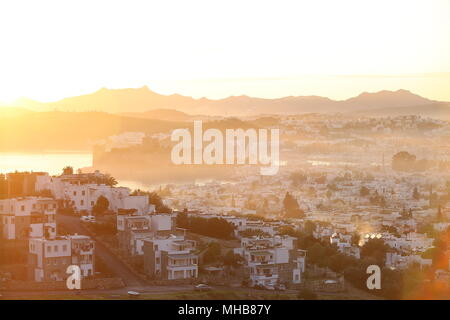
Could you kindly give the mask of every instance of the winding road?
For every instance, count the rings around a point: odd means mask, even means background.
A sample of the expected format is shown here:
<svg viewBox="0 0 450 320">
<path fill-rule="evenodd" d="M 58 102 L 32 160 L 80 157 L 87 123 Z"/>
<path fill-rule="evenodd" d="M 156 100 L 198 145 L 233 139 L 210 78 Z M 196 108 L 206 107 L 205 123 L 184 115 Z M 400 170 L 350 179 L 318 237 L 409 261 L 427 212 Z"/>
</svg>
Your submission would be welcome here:
<svg viewBox="0 0 450 320">
<path fill-rule="evenodd" d="M 113 253 L 99 241 L 95 241 L 95 253 L 109 268 L 116 276 L 121 278 L 126 286 L 127 287 L 146 287 L 148 284 L 136 274 Z M 89 235 L 95 240 L 95 236 L 84 227 L 78 217 L 62 215 L 57 215 L 56 220 L 58 225 L 60 225 L 71 234 L 75 233 Z"/>
</svg>

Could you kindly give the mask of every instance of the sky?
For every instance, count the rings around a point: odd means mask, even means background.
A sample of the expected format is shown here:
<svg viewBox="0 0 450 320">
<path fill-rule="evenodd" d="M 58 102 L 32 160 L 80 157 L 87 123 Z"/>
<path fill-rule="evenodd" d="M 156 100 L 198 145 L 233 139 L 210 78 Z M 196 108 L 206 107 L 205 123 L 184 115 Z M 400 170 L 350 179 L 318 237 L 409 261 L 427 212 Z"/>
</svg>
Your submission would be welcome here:
<svg viewBox="0 0 450 320">
<path fill-rule="evenodd" d="M 293 95 L 318 95 L 338 99 L 345 99 L 366 91 L 406 89 L 435 100 L 450 101 L 450 0 L 358 0 L 234 1 L 195 0 L 133 1 L 82 1 L 35 1 L 5 0 L 0 2 L 0 101 L 11 102 L 22 96 L 45 102 L 95 91 L 102 87 L 113 88 L 141 87 L 145 84 L 154 91 L 164 94 L 178 93 L 196 97 L 221 98 L 232 95 L 246 95 L 269 98 Z"/>
</svg>

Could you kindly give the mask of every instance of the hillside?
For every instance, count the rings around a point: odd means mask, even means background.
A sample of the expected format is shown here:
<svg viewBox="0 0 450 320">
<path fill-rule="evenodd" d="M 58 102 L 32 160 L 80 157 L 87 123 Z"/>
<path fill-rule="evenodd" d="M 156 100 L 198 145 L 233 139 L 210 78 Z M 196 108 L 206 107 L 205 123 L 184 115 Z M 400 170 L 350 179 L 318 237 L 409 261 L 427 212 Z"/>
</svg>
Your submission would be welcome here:
<svg viewBox="0 0 450 320">
<path fill-rule="evenodd" d="M 33 112 L 15 116 L 0 116 L 0 152 L 24 151 L 28 152 L 37 151 L 69 150 L 90 151 L 94 142 L 112 135 L 116 135 L 125 132 L 144 132 L 149 134 L 162 132 L 169 133 L 178 128 L 192 128 L 193 122 L 170 121 L 132 117 L 101 112 L 71 112 L 51 111 L 49 112 Z M 259 127 L 275 119 L 262 118 L 262 120 L 244 121 L 233 118 L 228 118 L 217 120 L 211 120 L 203 124 L 204 129 L 213 128 L 224 130 L 228 128 L 250 128 Z"/>
<path fill-rule="evenodd" d="M 382 117 L 387 116 L 396 116 L 413 115 L 417 115 L 449 121 L 450 119 L 450 103 L 433 103 L 435 104 L 430 104 L 415 106 L 405 107 L 385 108 L 366 110 L 360 110 L 353 113 L 368 116 Z"/>
<path fill-rule="evenodd" d="M 28 113 L 13 118 L 9 117 L 0 117 L 0 151 L 19 151 L 23 150 L 30 151 L 63 150 L 90 150 L 92 143 L 96 140 L 105 138 L 111 135 L 129 131 L 140 131 L 150 133 L 169 131 L 173 128 L 182 126 L 182 123 L 127 117 L 117 115 L 98 112 L 82 112 L 78 113 L 68 112 L 50 111 L 52 112 L 42 112 Z"/>
<path fill-rule="evenodd" d="M 223 117 L 214 117 L 203 115 L 190 115 L 184 112 L 179 111 L 171 109 L 155 109 L 142 112 L 133 112 L 123 113 L 120 115 L 131 117 L 139 118 L 154 119 L 170 121 L 183 121 L 204 120 L 210 120 L 222 118 Z"/>
<path fill-rule="evenodd" d="M 193 115 L 198 114 L 210 116 L 237 116 L 265 114 L 294 114 L 310 112 L 319 112 L 332 113 L 389 108 L 408 107 L 424 105 L 432 105 L 438 102 L 424 98 L 405 90 L 391 91 L 382 91 L 374 93 L 363 93 L 356 97 L 341 101 L 337 101 L 322 97 L 312 96 L 293 96 L 276 99 L 266 99 L 243 96 L 234 96 L 223 99 L 213 100 L 204 98 L 198 99 L 177 94 L 171 95 L 162 95 L 154 92 L 145 86 L 137 89 L 101 89 L 93 93 L 64 99 L 50 103 L 38 103 L 34 101 L 31 106 L 33 110 L 44 110 L 75 111 L 79 112 L 96 111 L 129 115 L 134 117 L 147 118 L 155 116 L 159 119 L 181 121 L 187 120 L 187 115 Z M 15 106 L 27 108 L 27 103 L 18 101 Z M 172 111 L 161 111 L 161 109 L 171 109 Z M 153 110 L 153 114 L 145 114 Z"/>
</svg>

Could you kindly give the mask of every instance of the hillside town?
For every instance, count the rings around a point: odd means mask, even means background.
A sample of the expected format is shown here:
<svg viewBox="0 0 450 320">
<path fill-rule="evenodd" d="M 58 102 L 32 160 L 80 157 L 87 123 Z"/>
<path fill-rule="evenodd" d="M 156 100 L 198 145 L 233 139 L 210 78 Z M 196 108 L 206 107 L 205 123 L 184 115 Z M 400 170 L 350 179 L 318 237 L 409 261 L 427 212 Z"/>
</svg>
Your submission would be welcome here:
<svg viewBox="0 0 450 320">
<path fill-rule="evenodd" d="M 66 166 L 58 176 L 43 172 L 11 172 L 0 176 L 0 235 L 1 239 L 0 274 L 0 291 L 23 290 L 30 287 L 63 290 L 69 265 L 79 265 L 85 289 L 107 292 L 124 288 L 135 293 L 166 285 L 169 290 L 214 291 L 216 287 L 290 295 L 295 298 L 356 295 L 390 299 L 423 297 L 424 291 L 445 298 L 450 292 L 450 250 L 449 244 L 450 216 L 450 176 L 443 169 L 448 166 L 447 149 L 436 148 L 450 132 L 448 124 L 442 121 L 414 117 L 343 119 L 311 115 L 282 117 L 278 119 L 284 137 L 290 137 L 283 147 L 285 163 L 276 176 L 261 176 L 252 165 L 238 166 L 227 180 L 211 179 L 194 183 L 167 183 L 150 190 L 131 189 L 118 183 L 114 176 L 95 170 L 89 171 Z M 366 288 L 366 267 L 377 264 L 382 270 L 382 289 L 374 293 Z M 408 138 L 422 144 L 404 144 Z M 423 153 L 429 147 L 434 153 Z"/>
</svg>

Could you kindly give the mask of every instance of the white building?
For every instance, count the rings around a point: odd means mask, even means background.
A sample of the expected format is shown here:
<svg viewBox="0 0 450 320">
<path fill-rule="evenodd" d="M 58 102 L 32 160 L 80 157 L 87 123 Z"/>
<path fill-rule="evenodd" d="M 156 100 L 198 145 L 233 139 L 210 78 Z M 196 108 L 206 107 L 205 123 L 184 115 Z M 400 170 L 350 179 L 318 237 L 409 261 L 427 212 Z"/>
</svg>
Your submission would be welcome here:
<svg viewBox="0 0 450 320">
<path fill-rule="evenodd" d="M 150 204 L 147 195 L 140 195 L 132 196 L 129 188 L 123 187 L 112 187 L 98 182 L 106 176 L 98 172 L 93 173 L 83 174 L 62 175 L 57 177 L 53 177 L 48 175 L 42 175 L 37 177 L 36 182 L 36 191 L 49 190 L 56 199 L 63 200 L 65 206 L 72 206 L 77 213 L 82 211 L 91 212 L 99 197 L 102 196 L 108 199 L 109 203 L 109 209 L 116 212 L 120 209 L 125 210 L 135 209 L 138 214 L 142 214 L 154 211 L 154 206 Z"/>
<path fill-rule="evenodd" d="M 82 235 L 71 235 L 69 236 L 59 237 L 52 239 L 37 238 L 29 240 L 29 259 L 28 263 L 30 280 L 39 281 L 61 281 L 69 277 L 66 273 L 67 267 L 71 265 L 76 265 L 80 267 L 82 277 L 94 276 L 94 266 L 95 242 L 90 237 Z"/>
<path fill-rule="evenodd" d="M 153 278 L 170 280 L 198 278 L 198 256 L 194 253 L 196 246 L 195 240 L 187 240 L 182 236 L 169 235 L 171 236 L 156 236 L 152 238 L 143 239 L 144 263 L 144 268 L 145 272 L 149 277 Z"/>
<path fill-rule="evenodd" d="M 282 283 L 295 284 L 299 284 L 302 280 L 301 275 L 305 270 L 306 251 L 297 249 L 295 242 L 295 238 L 287 236 L 277 236 L 268 238 L 260 238 L 256 237 L 250 238 L 241 238 L 241 247 L 234 250 L 235 254 L 239 254 L 243 257 L 249 273 L 250 281 L 251 286 L 259 285 L 266 286 L 271 286 Z"/>
<path fill-rule="evenodd" d="M 0 233 L 2 238 L 10 240 L 17 240 L 40 237 L 53 238 L 56 234 L 56 222 L 55 218 L 57 206 L 56 201 L 50 198 L 32 197 L 25 197 L 21 198 L 17 198 L 0 200 Z"/>
<path fill-rule="evenodd" d="M 151 214 L 139 215 L 135 214 L 131 215 L 117 214 L 117 225 L 119 246 L 129 254 L 132 255 L 143 255 L 144 253 L 142 249 L 144 243 L 143 240 L 149 237 L 152 237 L 158 234 L 169 233 L 173 228 L 173 214 Z"/>
</svg>

